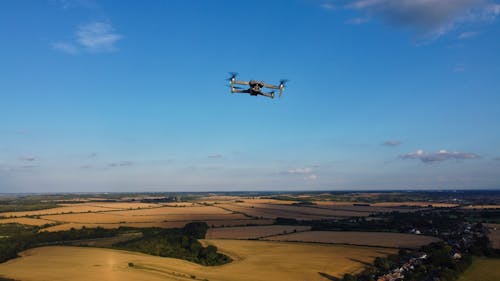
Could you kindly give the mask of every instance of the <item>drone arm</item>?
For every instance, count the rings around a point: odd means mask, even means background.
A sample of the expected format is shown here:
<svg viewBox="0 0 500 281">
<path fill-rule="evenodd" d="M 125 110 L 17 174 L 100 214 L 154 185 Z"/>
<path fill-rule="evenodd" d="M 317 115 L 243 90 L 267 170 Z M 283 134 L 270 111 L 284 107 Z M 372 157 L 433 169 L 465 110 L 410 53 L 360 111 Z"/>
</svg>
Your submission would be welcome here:
<svg viewBox="0 0 500 281">
<path fill-rule="evenodd" d="M 232 88 L 231 91 L 233 93 L 249 93 L 251 92 L 247 89 L 243 90 Z"/>
<path fill-rule="evenodd" d="M 232 81 L 232 84 L 245 85 L 249 85 L 249 82 L 243 81 L 239 81 L 236 80 Z"/>
<path fill-rule="evenodd" d="M 264 87 L 271 89 L 280 89 L 280 86 L 278 86 L 270 84 L 264 83 Z"/>
<path fill-rule="evenodd" d="M 270 93 L 264 92 L 259 93 L 264 96 L 268 97 L 272 99 L 274 99 L 274 92 L 268 92 Z"/>
</svg>

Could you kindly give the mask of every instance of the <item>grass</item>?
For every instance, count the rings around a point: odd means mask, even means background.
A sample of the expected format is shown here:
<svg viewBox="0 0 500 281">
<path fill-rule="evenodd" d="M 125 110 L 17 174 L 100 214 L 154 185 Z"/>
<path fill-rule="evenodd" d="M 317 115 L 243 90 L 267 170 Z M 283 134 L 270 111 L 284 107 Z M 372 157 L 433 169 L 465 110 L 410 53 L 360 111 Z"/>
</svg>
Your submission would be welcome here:
<svg viewBox="0 0 500 281">
<path fill-rule="evenodd" d="M 461 276 L 458 281 L 495 281 L 500 280 L 500 259 L 486 258 L 475 258 L 472 264 Z"/>
</svg>

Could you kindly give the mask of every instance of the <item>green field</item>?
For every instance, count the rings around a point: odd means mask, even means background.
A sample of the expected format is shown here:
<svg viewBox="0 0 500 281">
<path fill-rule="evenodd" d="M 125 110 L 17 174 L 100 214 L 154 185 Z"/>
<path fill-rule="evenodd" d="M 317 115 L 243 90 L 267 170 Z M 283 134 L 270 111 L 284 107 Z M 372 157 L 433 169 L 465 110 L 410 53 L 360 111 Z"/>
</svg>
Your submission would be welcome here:
<svg viewBox="0 0 500 281">
<path fill-rule="evenodd" d="M 482 258 L 475 258 L 472 264 L 462 275 L 459 279 L 459 281 L 495 281 L 500 280 L 500 259 Z"/>
</svg>

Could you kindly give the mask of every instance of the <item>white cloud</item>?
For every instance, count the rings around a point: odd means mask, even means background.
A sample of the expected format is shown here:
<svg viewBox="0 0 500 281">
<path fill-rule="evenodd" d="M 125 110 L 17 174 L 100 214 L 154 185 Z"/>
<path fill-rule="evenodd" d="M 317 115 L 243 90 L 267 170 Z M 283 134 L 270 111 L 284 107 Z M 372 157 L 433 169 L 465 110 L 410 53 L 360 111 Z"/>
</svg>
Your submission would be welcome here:
<svg viewBox="0 0 500 281">
<path fill-rule="evenodd" d="M 421 161 L 425 163 L 429 163 L 440 162 L 448 160 L 460 160 L 477 159 L 481 157 L 476 154 L 472 153 L 460 152 L 450 152 L 446 150 L 440 150 L 439 152 L 431 153 L 425 153 L 421 148 L 415 152 L 404 154 L 399 157 L 405 159 L 416 159 Z"/>
<path fill-rule="evenodd" d="M 110 24 L 101 22 L 93 22 L 83 25 L 79 26 L 76 32 L 77 38 L 77 42 L 82 46 L 88 50 L 92 52 L 110 52 L 116 50 L 115 43 L 121 39 L 123 37 L 115 32 L 114 29 Z"/>
<path fill-rule="evenodd" d="M 51 43 L 52 48 L 70 54 L 77 54 L 83 51 L 92 53 L 109 52 L 117 51 L 116 43 L 124 37 L 116 32 L 111 24 L 103 22 L 92 22 L 86 24 L 80 25 L 75 32 L 76 40 L 72 42 L 62 41 Z"/>
</svg>

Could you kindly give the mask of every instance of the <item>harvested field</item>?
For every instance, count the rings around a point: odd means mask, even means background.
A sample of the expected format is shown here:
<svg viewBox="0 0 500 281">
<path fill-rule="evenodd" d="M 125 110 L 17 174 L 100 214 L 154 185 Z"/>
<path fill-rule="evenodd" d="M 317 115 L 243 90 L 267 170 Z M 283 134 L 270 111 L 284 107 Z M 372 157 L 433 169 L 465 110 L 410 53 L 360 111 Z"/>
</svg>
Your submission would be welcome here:
<svg viewBox="0 0 500 281">
<path fill-rule="evenodd" d="M 375 232 L 353 232 L 331 231 L 309 231 L 303 232 L 276 236 L 265 238 L 265 240 L 278 241 L 292 241 L 305 242 L 328 243 L 358 245 L 388 247 L 401 248 L 416 248 L 430 243 L 439 241 L 439 239 L 434 237 L 419 235 L 399 233 Z"/>
<path fill-rule="evenodd" d="M 261 217 L 274 219 L 278 217 L 294 218 L 300 220 L 313 220 L 344 217 L 363 216 L 367 216 L 370 214 L 365 212 L 360 212 L 337 210 L 333 210 L 310 207 L 285 205 L 263 204 L 233 203 L 226 204 L 220 204 L 219 206 L 236 212 L 240 212 L 255 217 Z"/>
<path fill-rule="evenodd" d="M 27 225 L 36 226 L 41 226 L 47 224 L 52 224 L 56 222 L 48 220 L 41 219 L 37 219 L 24 217 L 19 217 L 21 218 L 14 218 L 4 219 L 0 219 L 0 224 L 15 223 Z"/>
<path fill-rule="evenodd" d="M 274 225 L 268 226 L 259 226 L 237 227 L 213 228 L 208 230 L 206 237 L 208 239 L 255 239 L 263 237 L 271 236 L 300 231 L 310 230 L 310 226 L 296 226 Z"/>
<path fill-rule="evenodd" d="M 124 281 L 141 280 L 147 281 L 166 280 L 202 280 L 235 281 L 242 280 L 255 281 L 278 280 L 329 280 L 318 273 L 338 277 L 349 272 L 356 272 L 363 268 L 363 263 L 372 262 L 376 256 L 385 256 L 396 251 L 388 249 L 369 247 L 322 245 L 260 241 L 228 240 L 205 240 L 204 243 L 216 245 L 222 252 L 232 255 L 234 262 L 221 266 L 205 267 L 178 259 L 157 257 L 138 253 L 106 249 L 73 247 L 46 247 L 31 249 L 22 253 L 22 257 L 0 264 L 0 271 L 6 277 L 29 281 L 56 280 L 74 280 L 78 281 L 95 280 L 120 280 Z M 25 268 L 37 268 L 35 272 Z"/>
<path fill-rule="evenodd" d="M 317 206 L 317 208 L 321 208 L 340 211 L 361 212 L 366 212 L 370 214 L 375 213 L 381 213 L 397 211 L 400 212 L 409 212 L 413 211 L 422 210 L 426 208 L 414 207 L 406 207 L 408 208 L 400 207 L 390 207 L 372 206 L 350 205 L 336 205 L 322 204 Z"/>
<path fill-rule="evenodd" d="M 141 223 L 157 223 L 181 221 L 218 221 L 220 220 L 229 221 L 250 219 L 242 214 L 238 214 L 215 207 L 207 206 L 196 207 L 163 207 L 146 209 L 124 210 L 118 211 L 98 212 L 82 213 L 62 214 L 41 216 L 42 219 L 65 223 L 90 224 L 118 224 Z"/>
<path fill-rule="evenodd" d="M 459 278 L 458 281 L 495 281 L 499 280 L 500 272 L 500 259 L 486 258 L 481 258 L 475 257 L 472 264 Z"/>
<path fill-rule="evenodd" d="M 185 221 L 178 221 L 156 222 L 137 222 L 115 223 L 66 223 L 46 228 L 44 228 L 44 231 L 55 231 L 68 230 L 72 228 L 79 229 L 83 227 L 90 228 L 100 227 L 105 228 L 117 228 L 121 226 L 132 227 L 151 227 L 174 228 L 179 228 L 194 220 L 187 220 Z M 274 223 L 274 220 L 260 219 L 243 219 L 239 220 L 200 220 L 207 223 L 211 227 L 234 226 L 259 225 L 269 225 Z"/>
<path fill-rule="evenodd" d="M 94 206 L 91 204 L 83 203 L 85 204 L 69 204 L 59 207 L 48 209 L 38 210 L 34 211 L 16 212 L 8 212 L 0 213 L 0 216 L 7 217 L 14 217 L 35 216 L 55 214 L 81 213 L 88 212 L 98 212 L 114 210 L 120 210 L 119 208 L 115 208 L 98 206 Z"/>
<path fill-rule="evenodd" d="M 299 201 L 278 200 L 276 199 L 258 198 L 253 198 L 251 199 L 240 199 L 245 202 L 243 203 L 254 204 L 264 203 L 266 204 L 289 205 L 294 203 L 298 203 Z"/>
<path fill-rule="evenodd" d="M 500 224 L 487 224 L 487 226 L 489 230 L 488 237 L 490 240 L 492 244 L 492 247 L 496 249 L 500 249 Z"/>
<path fill-rule="evenodd" d="M 154 208 L 159 206 L 158 204 L 148 203 L 123 202 L 89 202 L 82 205 L 88 206 L 97 207 L 116 210 L 139 209 L 146 208 Z M 70 207 L 76 204 L 61 204 L 61 205 Z"/>
<path fill-rule="evenodd" d="M 464 209 L 500 209 L 500 205 L 470 205 L 462 207 Z"/>
<path fill-rule="evenodd" d="M 373 203 L 372 206 L 389 207 L 400 207 L 404 206 L 421 207 L 427 207 L 431 206 L 435 208 L 447 208 L 460 206 L 458 204 L 448 203 L 425 202 L 381 202 L 379 203 Z"/>
</svg>

